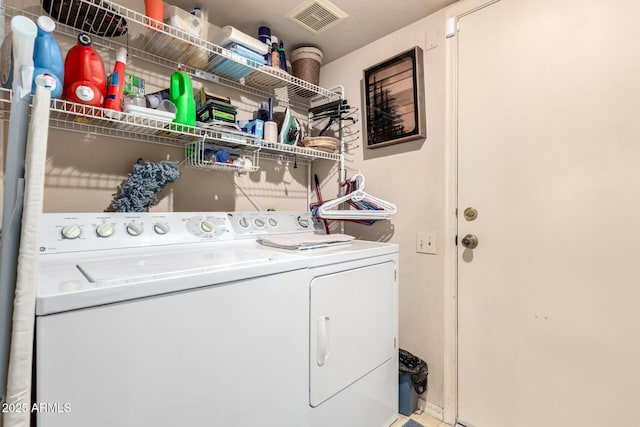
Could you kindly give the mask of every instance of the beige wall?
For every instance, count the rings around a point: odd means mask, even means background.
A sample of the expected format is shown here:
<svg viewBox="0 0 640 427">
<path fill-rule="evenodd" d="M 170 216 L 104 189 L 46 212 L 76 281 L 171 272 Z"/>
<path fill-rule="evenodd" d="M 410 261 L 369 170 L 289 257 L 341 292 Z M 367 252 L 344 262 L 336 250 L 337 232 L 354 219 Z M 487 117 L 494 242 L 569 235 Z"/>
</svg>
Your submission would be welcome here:
<svg viewBox="0 0 640 427">
<path fill-rule="evenodd" d="M 166 160 L 183 162 L 183 149 L 114 138 L 50 130 L 47 159 L 44 212 L 100 212 L 108 208 L 118 187 L 132 170 L 132 165 L 140 158 L 155 162 Z M 157 211 L 224 211 L 266 209 L 271 208 L 281 210 L 305 210 L 307 197 L 306 188 L 307 175 L 306 166 L 299 165 L 296 170 L 288 161 L 281 163 L 262 161 L 258 172 L 239 176 L 232 173 L 194 169 L 181 164 L 182 177 L 170 184 L 158 196 L 159 204 L 151 209 Z M 251 199 L 245 197 L 237 186 L 241 187 Z"/>
<path fill-rule="evenodd" d="M 425 397 L 430 404 L 443 408 L 443 260 L 442 256 L 443 212 L 444 54 L 443 43 L 443 12 L 441 11 L 324 66 L 321 72 L 321 86 L 328 87 L 339 84 L 344 85 L 347 100 L 362 111 L 360 83 L 364 69 L 416 45 L 424 50 L 427 132 L 427 139 L 374 149 L 364 148 L 361 137 L 350 145 L 345 157 L 349 176 L 359 171 L 366 176 L 366 192 L 397 204 L 398 214 L 389 222 L 369 226 L 357 224 L 347 224 L 346 232 L 366 239 L 394 242 L 400 244 L 400 345 L 428 362 L 430 370 L 428 390 Z M 416 254 L 416 234 L 419 230 L 437 235 L 439 249 L 437 255 Z M 323 190 L 326 195 L 336 194 L 338 175 L 325 171 L 322 164 L 315 169 L 324 177 Z"/>
</svg>

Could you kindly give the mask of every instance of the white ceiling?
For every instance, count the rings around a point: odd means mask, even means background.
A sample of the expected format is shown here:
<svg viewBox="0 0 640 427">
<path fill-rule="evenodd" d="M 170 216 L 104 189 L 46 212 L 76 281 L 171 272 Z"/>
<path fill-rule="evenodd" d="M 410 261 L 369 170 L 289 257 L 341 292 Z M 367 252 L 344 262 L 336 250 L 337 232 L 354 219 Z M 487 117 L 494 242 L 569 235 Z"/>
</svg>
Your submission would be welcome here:
<svg viewBox="0 0 640 427">
<path fill-rule="evenodd" d="M 185 10 L 192 10 L 196 5 L 208 10 L 208 21 L 219 26 L 231 25 L 248 34 L 257 37 L 259 26 L 269 26 L 273 34 L 284 41 L 287 53 L 299 46 L 314 46 L 320 48 L 324 55 L 323 63 L 328 63 L 371 42 L 420 19 L 456 1 L 455 0 L 330 0 L 333 4 L 348 14 L 348 18 L 318 34 L 314 34 L 297 23 L 286 17 L 287 13 L 305 0 L 258 1 L 254 0 L 228 0 L 224 2 L 217 0 L 172 0 L 171 3 Z"/>
</svg>

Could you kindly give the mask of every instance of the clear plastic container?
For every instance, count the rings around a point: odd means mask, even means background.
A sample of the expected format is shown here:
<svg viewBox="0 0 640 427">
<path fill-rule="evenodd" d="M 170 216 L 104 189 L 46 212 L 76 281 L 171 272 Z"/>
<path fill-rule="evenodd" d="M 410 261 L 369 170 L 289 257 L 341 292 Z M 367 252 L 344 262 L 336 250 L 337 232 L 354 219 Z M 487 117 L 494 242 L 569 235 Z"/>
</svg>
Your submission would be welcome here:
<svg viewBox="0 0 640 427">
<path fill-rule="evenodd" d="M 166 9 L 164 22 L 169 25 L 194 36 L 206 40 L 208 35 L 208 28 L 207 13 L 198 7 L 191 12 L 189 12 L 175 6 L 168 6 Z"/>
</svg>

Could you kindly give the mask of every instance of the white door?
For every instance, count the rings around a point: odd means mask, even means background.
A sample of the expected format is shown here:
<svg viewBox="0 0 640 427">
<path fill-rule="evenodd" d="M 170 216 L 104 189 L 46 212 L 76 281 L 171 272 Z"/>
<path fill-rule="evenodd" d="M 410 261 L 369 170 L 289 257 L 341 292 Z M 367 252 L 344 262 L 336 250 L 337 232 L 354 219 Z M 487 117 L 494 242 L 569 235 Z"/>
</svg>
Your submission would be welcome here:
<svg viewBox="0 0 640 427">
<path fill-rule="evenodd" d="M 637 222 L 640 205 L 640 5 L 636 0 L 502 0 L 461 18 L 458 35 L 458 240 L 471 233 L 479 238 L 476 249 L 458 248 L 459 344 L 458 420 L 472 427 L 609 426 L 640 426 L 640 264 Z M 462 212 L 469 207 L 477 209 L 477 219 L 468 222 Z"/>
</svg>

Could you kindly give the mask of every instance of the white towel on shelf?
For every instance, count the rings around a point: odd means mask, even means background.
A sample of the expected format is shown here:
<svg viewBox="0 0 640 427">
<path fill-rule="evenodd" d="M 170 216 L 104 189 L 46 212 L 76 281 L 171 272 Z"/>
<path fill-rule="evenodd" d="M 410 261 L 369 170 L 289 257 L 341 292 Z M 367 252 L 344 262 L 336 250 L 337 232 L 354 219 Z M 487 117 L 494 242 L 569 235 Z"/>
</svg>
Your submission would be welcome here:
<svg viewBox="0 0 640 427">
<path fill-rule="evenodd" d="M 257 236 L 258 241 L 263 245 L 294 250 L 299 250 L 342 245 L 350 244 L 356 237 L 344 234 L 333 234 L 327 235 L 310 232 L 308 233 L 299 233 L 272 235 L 263 235 Z"/>
<path fill-rule="evenodd" d="M 211 42 L 222 47 L 230 43 L 235 42 L 260 54 L 264 55 L 269 53 L 269 46 L 256 38 L 244 33 L 232 26 L 224 26 L 219 31 L 215 31 L 211 38 Z"/>
</svg>

